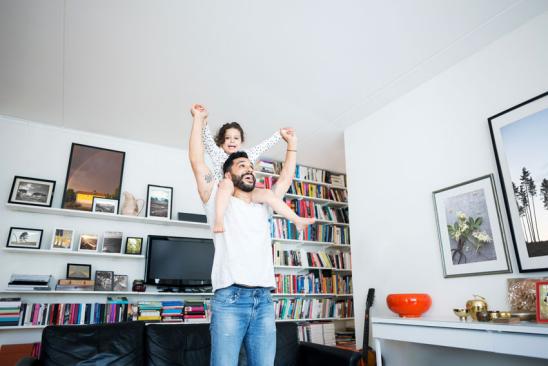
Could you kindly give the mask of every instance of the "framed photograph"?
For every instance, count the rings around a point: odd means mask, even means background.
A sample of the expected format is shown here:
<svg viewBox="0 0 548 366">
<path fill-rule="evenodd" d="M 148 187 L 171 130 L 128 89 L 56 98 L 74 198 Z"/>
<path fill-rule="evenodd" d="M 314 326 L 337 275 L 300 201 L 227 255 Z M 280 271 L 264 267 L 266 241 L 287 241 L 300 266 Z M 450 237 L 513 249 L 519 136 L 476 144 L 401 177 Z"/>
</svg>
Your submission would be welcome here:
<svg viewBox="0 0 548 366">
<path fill-rule="evenodd" d="M 95 280 L 94 291 L 112 291 L 114 278 L 114 272 L 112 271 L 96 271 L 95 276 Z"/>
<path fill-rule="evenodd" d="M 489 118 L 488 120 L 507 212 L 515 251 L 520 272 L 548 271 L 548 145 L 547 141 L 548 131 L 548 91 Z"/>
<path fill-rule="evenodd" d="M 124 291 L 128 291 L 128 276 L 126 275 L 114 275 L 113 286 L 113 291 L 120 291 L 118 292 Z"/>
<path fill-rule="evenodd" d="M 18 248 L 31 249 L 40 249 L 43 231 L 42 229 L 36 229 L 15 227 L 11 227 L 9 233 L 7 242 L 6 247 Z"/>
<path fill-rule="evenodd" d="M 103 237 L 103 241 L 102 252 L 107 253 L 121 253 L 122 243 L 123 232 L 113 232 L 109 231 L 104 233 Z"/>
<path fill-rule="evenodd" d="M 433 192 L 434 207 L 436 215 L 444 277 L 454 277 L 480 275 L 511 272 L 511 265 L 509 259 L 504 231 L 494 183 L 494 176 L 490 174 L 446 188 Z"/>
<path fill-rule="evenodd" d="M 536 301 L 537 297 L 536 292 L 536 283 L 540 281 L 548 281 L 548 277 L 542 277 L 540 278 L 507 278 L 507 284 L 508 290 L 507 295 L 509 305 L 512 312 L 536 312 Z"/>
<path fill-rule="evenodd" d="M 147 191 L 146 217 L 153 217 L 160 218 L 171 219 L 173 188 L 171 187 L 152 185 L 149 184 Z"/>
<path fill-rule="evenodd" d="M 536 283 L 536 293 L 537 297 L 536 302 L 536 312 L 537 322 L 544 323 L 548 323 L 548 281 L 542 281 Z"/>
<path fill-rule="evenodd" d="M 91 278 L 91 265 L 87 264 L 80 264 L 68 263 L 67 265 L 67 269 L 66 278 L 69 279 L 86 280 L 90 280 Z"/>
<path fill-rule="evenodd" d="M 71 149 L 62 203 L 62 208 L 72 209 L 86 211 L 92 211 L 93 201 L 94 197 L 119 200 L 120 196 L 125 156 L 125 152 L 73 143 Z"/>
<path fill-rule="evenodd" d="M 97 251 L 98 249 L 98 245 L 99 239 L 98 235 L 94 234 L 82 234 L 80 236 L 78 250 L 81 251 Z"/>
<path fill-rule="evenodd" d="M 115 199 L 109 199 L 105 198 L 93 197 L 92 206 L 92 212 L 104 213 L 108 214 L 112 214 L 116 215 L 118 212 L 118 203 L 119 201 Z"/>
<path fill-rule="evenodd" d="M 75 234 L 74 230 L 70 229 L 54 229 L 52 239 L 51 250 L 58 250 L 71 251 Z"/>
<path fill-rule="evenodd" d="M 125 250 L 125 254 L 140 255 L 141 255 L 142 251 L 142 247 L 143 239 L 142 237 L 127 237 L 126 242 Z"/>
<path fill-rule="evenodd" d="M 27 205 L 47 207 L 51 207 L 52 205 L 53 196 L 56 182 L 52 180 L 15 176 L 12 186 L 9 198 L 8 203 L 13 203 Z"/>
</svg>

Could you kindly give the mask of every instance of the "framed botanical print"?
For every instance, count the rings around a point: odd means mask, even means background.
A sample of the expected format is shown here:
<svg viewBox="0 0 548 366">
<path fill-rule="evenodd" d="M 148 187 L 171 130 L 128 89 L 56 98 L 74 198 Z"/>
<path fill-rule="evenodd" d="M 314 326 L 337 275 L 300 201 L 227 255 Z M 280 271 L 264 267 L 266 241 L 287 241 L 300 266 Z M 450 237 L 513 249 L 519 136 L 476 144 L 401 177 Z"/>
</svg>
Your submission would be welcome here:
<svg viewBox="0 0 548 366">
<path fill-rule="evenodd" d="M 510 228 L 520 272 L 548 271 L 548 91 L 489 118 L 488 120 L 507 212 L 510 224 Z"/>
<path fill-rule="evenodd" d="M 86 211 L 92 211 L 94 197 L 115 200 L 119 201 L 120 197 L 125 156 L 125 152 L 113 150 L 97 147 L 73 143 L 71 149 L 62 204 L 62 208 L 72 209 Z"/>
<path fill-rule="evenodd" d="M 504 273 L 511 272 L 511 269 L 499 206 L 496 195 L 493 175 L 491 174 L 433 192 L 434 206 L 436 215 L 444 277 L 452 277 Z"/>
</svg>

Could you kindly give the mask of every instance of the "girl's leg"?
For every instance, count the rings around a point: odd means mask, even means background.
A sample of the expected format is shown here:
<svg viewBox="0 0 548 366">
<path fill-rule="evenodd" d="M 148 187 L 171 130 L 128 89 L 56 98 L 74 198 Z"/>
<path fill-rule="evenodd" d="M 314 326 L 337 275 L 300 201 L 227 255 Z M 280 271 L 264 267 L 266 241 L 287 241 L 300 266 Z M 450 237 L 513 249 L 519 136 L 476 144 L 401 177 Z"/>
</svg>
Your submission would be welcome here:
<svg viewBox="0 0 548 366">
<path fill-rule="evenodd" d="M 213 228 L 213 233 L 219 233 L 224 232 L 224 214 L 227 208 L 230 198 L 233 194 L 234 190 L 234 186 L 231 180 L 225 177 L 219 184 L 218 191 L 216 196 L 215 209 L 215 220 Z"/>
<path fill-rule="evenodd" d="M 276 212 L 292 222 L 294 222 L 298 230 L 303 230 L 306 226 L 314 223 L 316 219 L 312 218 L 307 218 L 298 216 L 283 200 L 275 196 L 275 194 L 269 189 L 254 189 L 252 193 L 252 201 L 256 203 L 265 203 L 271 206 Z"/>
</svg>

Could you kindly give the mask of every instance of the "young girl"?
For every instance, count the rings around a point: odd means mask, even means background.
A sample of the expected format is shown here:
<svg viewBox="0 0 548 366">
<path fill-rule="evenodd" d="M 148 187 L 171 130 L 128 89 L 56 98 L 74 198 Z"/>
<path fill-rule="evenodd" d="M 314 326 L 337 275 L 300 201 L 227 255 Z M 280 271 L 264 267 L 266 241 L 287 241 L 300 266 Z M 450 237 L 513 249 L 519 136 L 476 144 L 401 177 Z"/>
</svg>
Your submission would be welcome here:
<svg viewBox="0 0 548 366">
<path fill-rule="evenodd" d="M 219 182 L 219 187 L 216 198 L 215 222 L 213 228 L 213 233 L 219 233 L 224 231 L 224 215 L 230 199 L 234 191 L 234 186 L 231 180 L 223 177 L 222 167 L 229 155 L 240 150 L 241 145 L 244 141 L 244 132 L 240 125 L 236 122 L 226 123 L 220 129 L 214 140 L 206 120 L 205 119 L 202 134 L 203 144 L 213 163 L 213 172 L 217 181 Z M 252 201 L 256 203 L 265 203 L 272 207 L 277 213 L 294 222 L 298 230 L 302 230 L 306 226 L 314 223 L 315 219 L 300 217 L 269 189 L 263 189 L 255 188 L 252 193 Z M 276 131 L 271 137 L 252 148 L 248 150 L 244 150 L 248 156 L 253 165 L 262 153 L 277 143 L 281 138 L 280 132 Z"/>
</svg>

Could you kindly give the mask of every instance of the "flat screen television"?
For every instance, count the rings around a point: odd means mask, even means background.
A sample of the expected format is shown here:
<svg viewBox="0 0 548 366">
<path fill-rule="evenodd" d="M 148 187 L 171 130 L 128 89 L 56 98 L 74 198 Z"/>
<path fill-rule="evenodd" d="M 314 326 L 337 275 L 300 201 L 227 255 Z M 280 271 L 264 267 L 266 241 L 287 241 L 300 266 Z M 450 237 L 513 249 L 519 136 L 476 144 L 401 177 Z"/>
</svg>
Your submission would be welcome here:
<svg viewBox="0 0 548 366">
<path fill-rule="evenodd" d="M 155 285 L 161 288 L 177 288 L 180 290 L 186 288 L 194 288 L 211 286 L 211 272 L 213 263 L 214 251 L 213 239 L 149 235 L 147 248 L 145 274 L 146 284 Z"/>
</svg>

